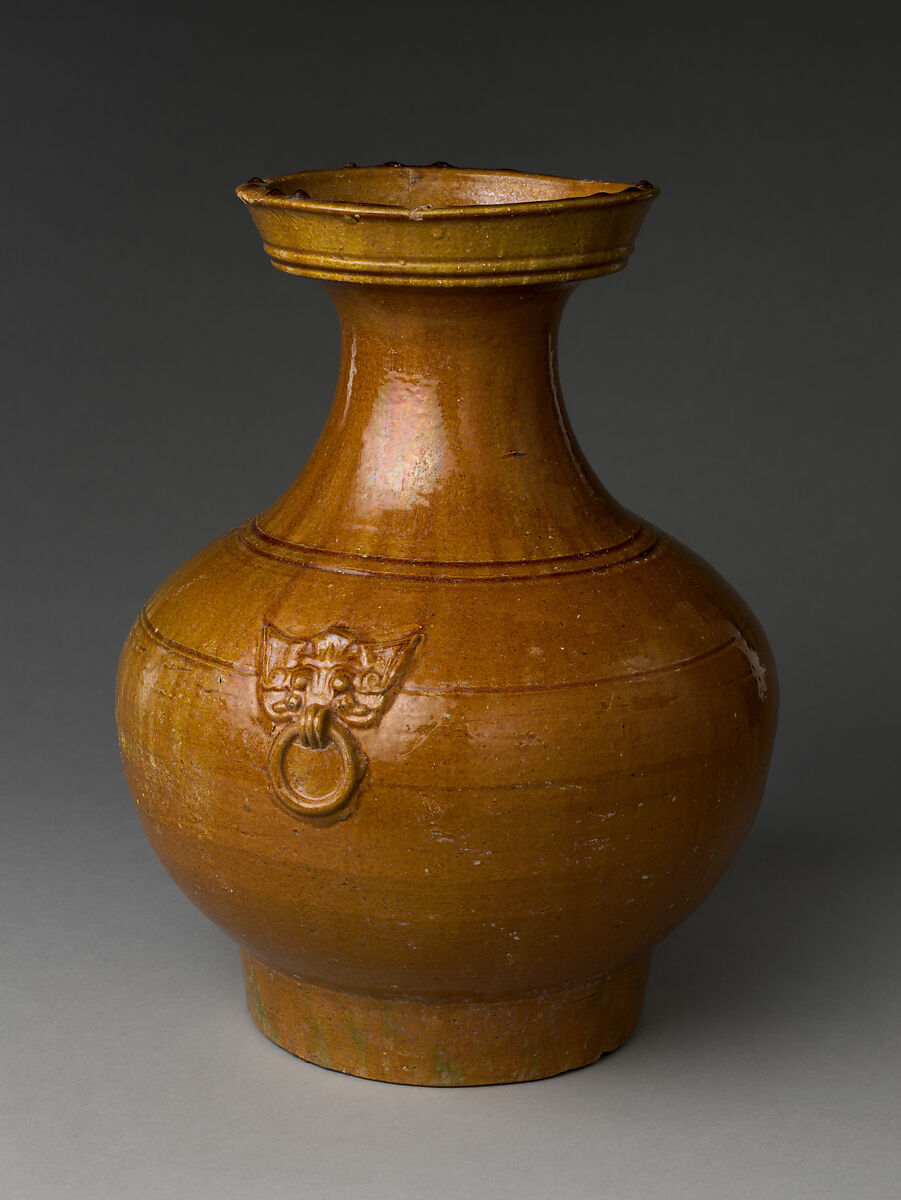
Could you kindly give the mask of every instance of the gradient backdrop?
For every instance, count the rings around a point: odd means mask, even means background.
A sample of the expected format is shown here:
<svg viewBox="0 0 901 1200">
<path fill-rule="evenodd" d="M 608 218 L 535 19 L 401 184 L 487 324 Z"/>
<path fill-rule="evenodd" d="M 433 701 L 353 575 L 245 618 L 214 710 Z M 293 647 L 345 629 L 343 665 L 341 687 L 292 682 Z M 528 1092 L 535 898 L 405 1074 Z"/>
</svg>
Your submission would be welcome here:
<svg viewBox="0 0 901 1200">
<path fill-rule="evenodd" d="M 0 52 L 5 93 L 3 491 L 2 931 L 0 1194 L 13 1200 L 384 1198 L 687 1200 L 896 1196 L 901 1078 L 898 724 L 898 216 L 899 23 L 895 4 L 662 5 L 618 3 L 276 3 L 13 5 L 3 18 Z M 663 187 L 626 274 L 584 285 L 569 306 L 560 362 L 573 425 L 597 471 L 618 498 L 700 551 L 741 591 L 770 633 L 784 694 L 780 736 L 764 808 L 748 844 L 715 896 L 657 952 L 642 1028 L 624 1050 L 583 1071 L 543 1082 L 490 1089 L 424 1092 L 342 1077 L 296 1061 L 257 1034 L 244 1010 L 236 950 L 174 888 L 143 839 L 120 773 L 111 707 L 117 652 L 143 600 L 174 567 L 213 537 L 274 500 L 302 465 L 330 404 L 337 362 L 337 322 L 317 285 L 273 272 L 232 187 L 252 174 L 392 159 L 494 166 L 617 179 L 649 178 Z"/>
</svg>

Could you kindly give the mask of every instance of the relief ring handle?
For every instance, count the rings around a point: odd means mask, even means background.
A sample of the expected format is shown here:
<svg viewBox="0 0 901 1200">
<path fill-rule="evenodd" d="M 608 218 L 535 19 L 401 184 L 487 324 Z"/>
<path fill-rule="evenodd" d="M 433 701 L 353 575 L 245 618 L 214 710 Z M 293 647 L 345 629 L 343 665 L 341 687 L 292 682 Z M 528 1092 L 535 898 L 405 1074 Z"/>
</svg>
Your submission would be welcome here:
<svg viewBox="0 0 901 1200">
<path fill-rule="evenodd" d="M 281 803 L 291 811 L 307 816 L 321 817 L 335 813 L 349 801 L 361 780 L 366 766 L 365 757 L 347 727 L 324 706 L 309 705 L 302 712 L 299 720 L 284 727 L 273 740 L 269 754 L 269 772 L 272 785 Z M 324 750 L 331 746 L 338 750 L 341 759 L 340 774 L 335 784 L 328 792 L 318 795 L 306 794 L 289 776 L 286 769 L 286 754 L 295 742 L 314 752 Z"/>
</svg>

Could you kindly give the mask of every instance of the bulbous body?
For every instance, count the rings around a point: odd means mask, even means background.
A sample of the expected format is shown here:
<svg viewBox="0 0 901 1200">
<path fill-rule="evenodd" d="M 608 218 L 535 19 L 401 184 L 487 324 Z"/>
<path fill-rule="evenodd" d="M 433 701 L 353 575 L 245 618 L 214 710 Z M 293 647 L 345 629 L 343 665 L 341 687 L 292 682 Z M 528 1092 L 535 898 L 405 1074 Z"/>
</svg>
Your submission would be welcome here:
<svg viewBox="0 0 901 1200">
<path fill-rule="evenodd" d="M 282 197 L 253 182 L 242 191 L 277 266 L 327 279 L 342 321 L 342 367 L 334 407 L 310 461 L 289 492 L 265 513 L 212 544 L 183 567 L 153 596 L 123 650 L 117 704 L 124 768 L 150 842 L 187 895 L 242 947 L 249 1006 L 263 1033 L 305 1059 L 369 1077 L 424 1084 L 488 1083 L 545 1076 L 595 1059 L 632 1031 L 639 1014 L 651 950 L 710 892 L 745 836 L 760 802 L 776 720 L 776 685 L 770 650 L 749 609 L 703 561 L 617 505 L 592 474 L 570 435 L 557 385 L 553 348 L 562 304 L 576 279 L 625 265 L 598 251 L 628 247 L 653 191 L 411 167 L 292 176 L 312 197 Z M 411 201 L 400 214 L 377 212 L 371 195 L 420 186 L 459 209 L 423 231 Z M 374 260 L 327 262 L 342 223 L 370 223 L 390 266 Z M 486 267 L 479 224 L 494 218 L 498 248 Z M 398 244 L 405 236 L 430 239 L 416 256 Z M 457 238 L 456 258 L 428 250 Z M 566 223 L 573 208 L 595 241 Z M 334 218 L 338 233 L 308 224 Z"/>
</svg>

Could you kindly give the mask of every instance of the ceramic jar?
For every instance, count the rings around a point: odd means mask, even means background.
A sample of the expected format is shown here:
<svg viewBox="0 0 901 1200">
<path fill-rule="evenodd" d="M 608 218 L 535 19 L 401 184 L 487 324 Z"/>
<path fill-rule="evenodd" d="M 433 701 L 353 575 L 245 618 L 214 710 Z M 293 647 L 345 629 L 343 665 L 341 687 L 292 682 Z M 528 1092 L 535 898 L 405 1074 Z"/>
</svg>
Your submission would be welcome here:
<svg viewBox="0 0 901 1200">
<path fill-rule="evenodd" d="M 251 180 L 239 190 L 276 268 L 323 281 L 339 311 L 343 351 L 335 401 L 318 444 L 297 480 L 271 508 L 220 538 L 179 569 L 148 602 L 122 651 L 117 713 L 126 775 L 148 838 L 180 887 L 240 945 L 249 1008 L 262 1033 L 301 1058 L 348 1073 L 411 1084 L 462 1085 L 533 1079 L 582 1065 L 621 1044 L 637 1026 L 652 949 L 710 893 L 748 832 L 763 790 L 777 713 L 773 658 L 758 624 L 736 593 L 702 560 L 616 503 L 593 475 L 569 428 L 556 375 L 556 337 L 561 311 L 576 281 L 621 270 L 656 191 L 649 185 L 392 164 Z M 269 416 L 290 436 L 292 406 L 269 396 Z"/>
</svg>

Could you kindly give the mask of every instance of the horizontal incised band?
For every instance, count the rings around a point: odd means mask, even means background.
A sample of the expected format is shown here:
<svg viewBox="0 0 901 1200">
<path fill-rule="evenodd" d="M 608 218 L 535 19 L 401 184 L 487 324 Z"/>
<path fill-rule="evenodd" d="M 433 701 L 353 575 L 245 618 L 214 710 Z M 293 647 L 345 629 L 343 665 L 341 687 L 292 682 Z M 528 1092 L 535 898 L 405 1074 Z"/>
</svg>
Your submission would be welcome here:
<svg viewBox="0 0 901 1200">
<path fill-rule="evenodd" d="M 586 278 L 618 271 L 626 265 L 632 249 L 629 245 L 565 256 L 551 255 L 546 257 L 504 260 L 450 259 L 368 259 L 294 250 L 264 242 L 265 249 L 275 266 L 286 272 L 331 279 L 352 278 L 365 282 L 377 280 L 406 283 L 419 280 L 433 284 L 500 285 L 504 284 Z"/>
<path fill-rule="evenodd" d="M 536 559 L 481 561 L 450 561 L 394 558 L 332 551 L 284 540 L 260 528 L 255 519 L 236 529 L 237 540 L 245 549 L 269 558 L 301 567 L 341 573 L 385 578 L 443 582 L 500 582 L 541 579 L 555 576 L 599 572 L 644 558 L 658 546 L 658 535 L 652 527 L 641 526 L 629 537 L 617 544 L 600 550 Z"/>
<path fill-rule="evenodd" d="M 739 638 L 733 637 L 710 648 L 672 663 L 635 672 L 623 672 L 592 679 L 563 681 L 538 684 L 504 685 L 470 685 L 462 684 L 425 686 L 407 683 L 399 688 L 399 694 L 439 696 L 444 695 L 527 694 L 596 687 L 611 684 L 640 682 L 645 679 L 676 672 L 714 657 L 736 645 Z M 163 634 L 153 623 L 146 609 L 140 613 L 139 624 L 149 637 L 163 647 L 206 666 L 224 669 L 243 677 L 256 678 L 257 672 L 252 668 L 194 649 Z"/>
<path fill-rule="evenodd" d="M 211 655 L 172 639 L 163 634 L 153 623 L 145 607 L 140 613 L 139 624 L 148 636 L 164 648 L 180 655 L 208 666 L 220 668 L 235 674 L 256 679 L 257 673 L 254 669 Z"/>
</svg>

